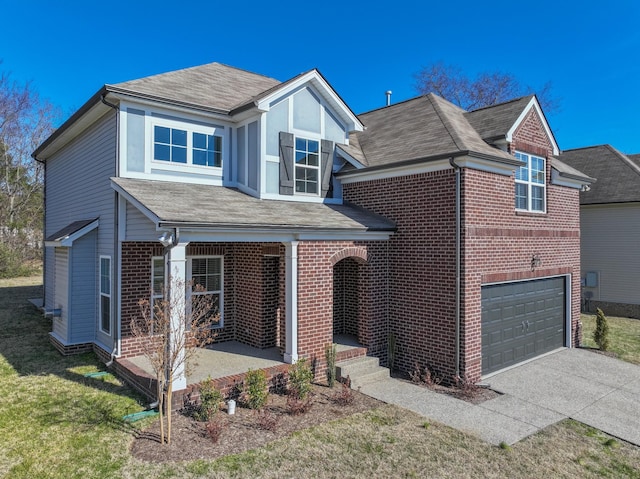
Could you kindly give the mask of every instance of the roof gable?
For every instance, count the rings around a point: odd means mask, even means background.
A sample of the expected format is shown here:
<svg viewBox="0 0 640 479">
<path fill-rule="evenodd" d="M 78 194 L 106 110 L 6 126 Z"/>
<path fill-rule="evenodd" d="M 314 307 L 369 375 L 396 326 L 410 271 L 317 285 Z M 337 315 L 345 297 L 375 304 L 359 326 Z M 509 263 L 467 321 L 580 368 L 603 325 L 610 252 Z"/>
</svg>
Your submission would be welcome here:
<svg viewBox="0 0 640 479">
<path fill-rule="evenodd" d="M 609 145 L 595 146 L 564 151 L 560 157 L 562 161 L 596 179 L 595 183 L 591 185 L 590 190 L 582 192 L 580 199 L 581 204 L 598 204 L 632 202 L 640 202 L 640 166 L 628 157 Z"/>
</svg>

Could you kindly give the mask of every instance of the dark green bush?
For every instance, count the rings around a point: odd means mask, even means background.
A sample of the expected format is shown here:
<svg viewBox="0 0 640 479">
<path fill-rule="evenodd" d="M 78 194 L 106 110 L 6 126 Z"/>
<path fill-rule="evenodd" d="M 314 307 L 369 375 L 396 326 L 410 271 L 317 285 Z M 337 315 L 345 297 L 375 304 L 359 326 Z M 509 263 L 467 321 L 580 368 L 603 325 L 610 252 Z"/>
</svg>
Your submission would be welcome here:
<svg viewBox="0 0 640 479">
<path fill-rule="evenodd" d="M 314 375 L 305 357 L 297 361 L 289 370 L 289 394 L 297 399 L 304 400 L 311 390 L 311 386 Z"/>
<path fill-rule="evenodd" d="M 266 374 L 263 370 L 253 370 L 249 369 L 247 373 L 242 387 L 241 402 L 252 409 L 260 409 L 264 407 L 268 398 L 268 384 Z"/>
<path fill-rule="evenodd" d="M 327 364 L 327 381 L 329 387 L 333 387 L 336 379 L 336 358 L 337 352 L 336 345 L 330 343 L 325 346 L 325 357 Z"/>
<path fill-rule="evenodd" d="M 601 351 L 607 351 L 609 346 L 608 331 L 608 324 L 607 319 L 601 309 L 597 307 L 596 324 L 596 328 L 593 334 L 593 338 L 595 342 L 598 346 Z"/>
<path fill-rule="evenodd" d="M 218 411 L 224 399 L 222 394 L 219 390 L 215 388 L 213 380 L 209 378 L 200 383 L 200 403 L 194 414 L 195 419 L 199 421 L 209 421 Z"/>
</svg>

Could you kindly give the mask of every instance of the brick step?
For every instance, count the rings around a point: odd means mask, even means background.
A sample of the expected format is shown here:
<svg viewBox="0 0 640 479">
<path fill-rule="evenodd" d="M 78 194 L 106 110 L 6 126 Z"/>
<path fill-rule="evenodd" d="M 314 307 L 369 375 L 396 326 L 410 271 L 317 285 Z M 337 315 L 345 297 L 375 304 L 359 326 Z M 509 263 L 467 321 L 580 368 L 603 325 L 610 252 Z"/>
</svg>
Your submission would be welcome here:
<svg viewBox="0 0 640 479">
<path fill-rule="evenodd" d="M 336 363 L 336 373 L 337 377 L 345 378 L 348 376 L 351 381 L 351 388 L 353 389 L 390 377 L 388 368 L 380 367 L 378 358 L 365 356 Z"/>
</svg>

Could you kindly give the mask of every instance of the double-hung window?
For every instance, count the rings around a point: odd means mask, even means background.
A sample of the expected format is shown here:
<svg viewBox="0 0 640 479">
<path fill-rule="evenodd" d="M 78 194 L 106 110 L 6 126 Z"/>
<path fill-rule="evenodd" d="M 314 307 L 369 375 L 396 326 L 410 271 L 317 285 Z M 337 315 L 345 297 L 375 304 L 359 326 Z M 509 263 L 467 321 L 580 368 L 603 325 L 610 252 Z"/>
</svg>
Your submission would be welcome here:
<svg viewBox="0 0 640 479">
<path fill-rule="evenodd" d="M 197 131 L 156 124 L 153 128 L 153 160 L 179 165 L 186 165 L 212 167 L 222 168 L 223 137 L 217 134 L 218 128 L 205 129 Z"/>
<path fill-rule="evenodd" d="M 156 305 L 160 305 L 164 297 L 165 289 L 165 261 L 164 257 L 154 257 L 152 260 L 152 282 L 151 299 L 150 310 L 152 315 L 156 310 Z"/>
<path fill-rule="evenodd" d="M 190 257 L 189 262 L 190 267 L 189 269 L 191 284 L 191 293 L 192 301 L 201 296 L 207 296 L 211 306 L 208 315 L 213 316 L 219 316 L 217 324 L 213 327 L 222 327 L 222 320 L 221 313 L 222 309 L 223 285 L 223 261 L 222 257 Z"/>
<path fill-rule="evenodd" d="M 546 176 L 545 159 L 532 155 L 519 152 L 515 153 L 516 158 L 524 163 L 516 170 L 515 181 L 515 208 L 519 210 L 537 212 L 545 212 L 546 208 Z"/>
<path fill-rule="evenodd" d="M 111 258 L 108 256 L 100 256 L 100 269 L 99 273 L 100 279 L 100 292 L 99 296 L 100 318 L 100 328 L 105 334 L 110 334 L 111 324 Z"/>
<path fill-rule="evenodd" d="M 315 140 L 300 138 L 295 138 L 295 189 L 296 193 L 318 195 L 319 191 L 320 165 L 320 156 L 319 141 Z"/>
</svg>

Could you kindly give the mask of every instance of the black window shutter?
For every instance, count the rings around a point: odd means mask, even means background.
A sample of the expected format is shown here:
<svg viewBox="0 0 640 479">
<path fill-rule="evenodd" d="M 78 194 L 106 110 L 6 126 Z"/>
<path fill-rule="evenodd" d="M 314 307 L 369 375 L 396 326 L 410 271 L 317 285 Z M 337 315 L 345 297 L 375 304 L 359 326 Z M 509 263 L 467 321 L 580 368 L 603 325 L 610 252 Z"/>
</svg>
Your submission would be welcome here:
<svg viewBox="0 0 640 479">
<path fill-rule="evenodd" d="M 293 134 L 285 132 L 279 132 L 280 158 L 280 195 L 294 195 L 294 154 L 293 150 L 294 142 L 294 138 Z"/>
<path fill-rule="evenodd" d="M 328 140 L 321 140 L 321 190 L 323 198 L 330 196 L 329 194 L 331 187 L 331 179 L 333 164 L 333 142 Z"/>
</svg>

